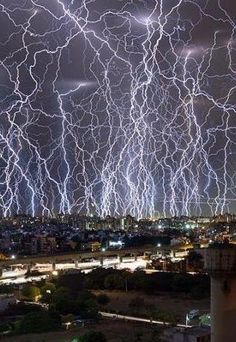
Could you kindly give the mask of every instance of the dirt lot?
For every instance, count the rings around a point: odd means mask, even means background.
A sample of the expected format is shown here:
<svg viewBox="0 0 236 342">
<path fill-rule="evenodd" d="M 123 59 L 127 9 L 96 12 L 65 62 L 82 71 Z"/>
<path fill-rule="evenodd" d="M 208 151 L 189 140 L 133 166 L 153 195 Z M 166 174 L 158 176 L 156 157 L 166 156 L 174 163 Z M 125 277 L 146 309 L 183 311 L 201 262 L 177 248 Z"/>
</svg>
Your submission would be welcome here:
<svg viewBox="0 0 236 342">
<path fill-rule="evenodd" d="M 1 342 L 39 342 L 70 342 L 76 337 L 82 335 L 85 331 L 92 330 L 102 331 L 106 336 L 108 342 L 134 342 L 138 341 L 143 342 L 153 342 L 158 341 L 158 327 L 151 327 L 150 325 L 131 323 L 132 322 L 110 321 L 106 321 L 104 320 L 96 326 L 88 328 L 78 328 L 71 330 L 60 332 L 56 332 L 40 334 L 33 334 L 18 336 L 14 336 L 7 338 L 0 339 Z"/>
<path fill-rule="evenodd" d="M 109 297 L 111 301 L 103 310 L 115 310 L 130 313 L 129 304 L 132 298 L 138 297 L 142 297 L 146 305 L 155 305 L 158 310 L 167 312 L 172 313 L 177 316 L 181 323 L 185 323 L 185 319 L 186 313 L 194 309 L 199 309 L 201 313 L 210 312 L 210 299 L 193 300 L 188 297 L 178 293 L 172 294 L 167 293 L 165 294 L 162 293 L 158 295 L 153 296 L 135 292 L 129 292 L 127 293 L 115 291 L 96 291 L 95 294 L 106 293 Z"/>
<path fill-rule="evenodd" d="M 159 341 L 158 336 L 158 332 L 161 328 L 157 326 L 153 326 L 144 324 L 111 320 L 103 320 L 95 326 L 80 328 L 75 328 L 67 331 L 55 332 L 44 334 L 34 335 L 36 334 L 9 337 L 0 339 L 0 341 L 13 342 L 71 342 L 76 337 L 82 335 L 85 331 L 92 330 L 102 331 L 106 336 L 108 342 L 154 342 Z M 202 312 L 209 312 L 210 304 L 209 299 L 193 300 L 186 296 L 178 294 L 161 294 L 153 296 L 135 292 L 129 292 L 127 293 L 115 291 L 96 291 L 95 294 L 105 293 L 109 296 L 110 302 L 104 309 L 104 311 L 109 310 L 122 311 L 130 314 L 129 302 L 134 298 L 139 297 L 143 298 L 145 305 L 152 304 L 156 306 L 158 310 L 169 312 L 176 315 L 182 323 L 184 323 L 186 313 L 194 309 L 202 310 Z"/>
</svg>

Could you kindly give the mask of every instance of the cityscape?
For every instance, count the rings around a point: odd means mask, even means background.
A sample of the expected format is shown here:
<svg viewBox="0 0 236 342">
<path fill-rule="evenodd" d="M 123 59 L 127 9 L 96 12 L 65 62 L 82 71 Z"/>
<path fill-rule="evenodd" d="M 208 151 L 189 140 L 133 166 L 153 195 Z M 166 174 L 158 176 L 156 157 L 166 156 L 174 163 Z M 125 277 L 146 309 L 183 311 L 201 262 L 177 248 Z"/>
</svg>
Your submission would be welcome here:
<svg viewBox="0 0 236 342">
<path fill-rule="evenodd" d="M 59 214 L 55 218 L 43 217 L 33 217 L 29 215 L 17 215 L 13 217 L 2 217 L 0 221 L 0 265 L 1 272 L 0 283 L 0 315 L 6 315 L 5 322 L 2 326 L 4 334 L 28 333 L 33 332 L 39 333 L 39 340 L 44 331 L 57 330 L 61 335 L 65 330 L 68 341 L 73 334 L 83 331 L 82 326 L 89 331 L 85 337 L 100 341 L 106 334 L 95 331 L 99 320 L 98 331 L 102 324 L 100 320 L 106 320 L 105 325 L 111 329 L 124 329 L 122 321 L 135 322 L 138 332 L 145 342 L 150 334 L 158 341 L 174 341 L 180 338 L 193 338 L 197 341 L 210 341 L 211 313 L 209 298 L 210 294 L 209 279 L 207 273 L 211 274 L 212 260 L 209 267 L 205 254 L 209 251 L 217 252 L 223 248 L 228 253 L 229 248 L 236 243 L 236 215 L 226 213 L 212 217 L 190 217 L 186 216 L 154 219 L 137 219 L 129 215 L 120 218 L 79 215 Z M 43 329 L 40 325 L 40 314 L 50 312 L 53 307 L 59 316 L 56 321 L 47 314 L 46 319 L 52 322 Z M 14 325 L 19 316 L 15 317 L 15 310 L 21 314 L 25 312 L 20 324 L 22 330 L 17 331 Z M 229 255 L 227 254 L 222 266 L 227 267 Z M 178 293 L 179 301 L 173 300 L 174 293 Z M 27 318 L 34 327 L 27 328 Z M 118 340 L 122 340 L 122 334 L 117 332 Z M 79 293 L 80 299 L 71 304 Z M 122 302 L 117 305 L 116 296 Z M 151 301 L 157 304 L 162 306 L 157 308 Z M 236 246 L 231 250 L 236 254 Z M 36 313 L 31 318 L 31 310 Z M 162 327 L 156 331 L 155 325 Z M 134 334 L 134 342 L 139 338 Z M 151 328 L 146 327 L 145 324 L 151 324 Z M 65 335 L 57 336 L 63 340 Z M 49 342 L 52 337 L 46 335 Z M 172 328 L 164 328 L 170 324 Z"/>
<path fill-rule="evenodd" d="M 73 251 L 83 251 L 105 250 L 115 248 L 132 247 L 144 245 L 177 245 L 186 244 L 207 245 L 214 242 L 236 242 L 236 215 L 226 214 L 213 217 L 184 217 L 162 218 L 156 220 L 144 219 L 137 220 L 130 215 L 120 218 L 115 218 L 108 216 L 103 219 L 96 216 L 64 215 L 59 215 L 55 218 L 33 217 L 26 215 L 19 215 L 14 217 L 2 218 L 0 221 L 1 232 L 0 239 L 0 251 L 8 257 L 12 256 L 46 254 L 54 254 Z"/>
<path fill-rule="evenodd" d="M 236 79 L 236 2 L 228 0 L 0 0 L 0 286 L 0 340 L 8 342 L 160 342 L 235 342 L 236 328 Z"/>
</svg>

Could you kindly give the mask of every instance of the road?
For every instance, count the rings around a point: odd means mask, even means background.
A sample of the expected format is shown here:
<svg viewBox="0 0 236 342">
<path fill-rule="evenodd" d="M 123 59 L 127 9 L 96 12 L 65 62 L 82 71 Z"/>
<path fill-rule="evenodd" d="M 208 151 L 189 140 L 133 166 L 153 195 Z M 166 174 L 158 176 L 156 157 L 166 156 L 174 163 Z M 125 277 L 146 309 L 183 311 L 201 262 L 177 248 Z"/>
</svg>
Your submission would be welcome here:
<svg viewBox="0 0 236 342">
<path fill-rule="evenodd" d="M 27 270 L 20 265 L 13 265 L 10 270 L 3 269 L 2 276 L 0 280 L 0 284 L 21 284 L 26 282 L 37 281 L 44 279 L 49 276 L 44 274 L 44 275 L 25 277 Z M 132 257 L 123 257 L 122 261 L 118 258 L 104 258 L 102 267 L 105 268 L 113 267 L 117 269 L 129 269 L 133 271 L 138 268 L 145 269 L 147 264 L 147 260 L 145 260 L 141 257 L 137 257 L 137 261 Z M 55 265 L 54 271 L 64 270 L 69 269 L 76 269 L 81 270 L 81 272 L 89 273 L 93 268 L 101 267 L 100 261 L 95 259 L 88 262 L 80 262 L 75 267 L 75 263 L 59 263 Z M 31 269 L 31 271 L 37 271 L 41 272 L 48 273 L 53 271 L 51 263 L 43 263 L 45 264 L 36 263 Z"/>
<path fill-rule="evenodd" d="M 152 324 L 163 325 L 167 326 L 171 324 L 163 321 L 155 320 L 151 320 L 146 318 L 142 318 L 133 316 L 129 316 L 117 314 L 100 311 L 101 312 L 99 312 L 102 317 L 112 319 L 117 319 L 133 321 L 147 323 Z M 191 327 L 190 325 L 178 324 L 175 326 L 183 328 Z"/>
<path fill-rule="evenodd" d="M 72 261 L 95 258 L 98 259 L 114 256 L 118 256 L 121 257 L 129 255 L 134 255 L 139 256 L 143 255 L 147 251 L 153 254 L 157 254 L 157 252 L 167 252 L 179 250 L 185 250 L 193 247 L 190 245 L 186 245 L 182 246 L 163 246 L 159 247 L 151 246 L 146 246 L 140 247 L 109 250 L 104 251 L 90 252 L 76 252 L 66 253 L 54 255 L 47 255 L 25 256 L 20 256 L 14 259 L 10 259 L 0 260 L 0 267 L 8 266 L 16 264 L 22 264 L 26 265 L 38 263 L 52 263 Z"/>
<path fill-rule="evenodd" d="M 84 259 L 90 259 L 94 258 L 98 259 L 114 256 L 119 256 L 121 257 L 129 255 L 143 255 L 145 251 L 151 252 L 156 255 L 158 247 L 151 246 L 147 247 L 143 246 L 145 247 L 136 248 L 118 249 L 102 251 L 92 252 L 76 252 L 66 253 L 54 255 L 47 255 L 25 256 L 20 256 L 14 259 L 10 259 L 0 260 L 0 267 L 8 266 L 18 264 L 24 264 L 47 263 L 73 261 L 77 261 L 75 260 L 81 261 Z"/>
</svg>

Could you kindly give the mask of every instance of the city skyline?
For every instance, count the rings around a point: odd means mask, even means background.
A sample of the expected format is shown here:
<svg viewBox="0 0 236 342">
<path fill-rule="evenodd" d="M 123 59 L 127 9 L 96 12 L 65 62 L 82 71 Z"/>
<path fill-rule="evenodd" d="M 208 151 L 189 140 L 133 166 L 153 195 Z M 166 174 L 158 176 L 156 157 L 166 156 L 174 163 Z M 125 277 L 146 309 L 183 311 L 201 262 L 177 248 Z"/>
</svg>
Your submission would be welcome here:
<svg viewBox="0 0 236 342">
<path fill-rule="evenodd" d="M 23 2 L 0 0 L 1 31 L 0 36 L 0 76 L 0 216 L 11 216 L 22 212 L 35 216 L 52 216 L 56 213 L 94 213 L 101 217 L 131 215 L 137 218 L 160 216 L 211 216 L 225 212 L 236 212 L 236 158 L 235 154 L 236 132 L 235 106 L 236 50 L 235 20 L 236 16 L 236 5 L 228 1 L 183 0 L 163 1 L 111 1 L 28 0 Z"/>
</svg>

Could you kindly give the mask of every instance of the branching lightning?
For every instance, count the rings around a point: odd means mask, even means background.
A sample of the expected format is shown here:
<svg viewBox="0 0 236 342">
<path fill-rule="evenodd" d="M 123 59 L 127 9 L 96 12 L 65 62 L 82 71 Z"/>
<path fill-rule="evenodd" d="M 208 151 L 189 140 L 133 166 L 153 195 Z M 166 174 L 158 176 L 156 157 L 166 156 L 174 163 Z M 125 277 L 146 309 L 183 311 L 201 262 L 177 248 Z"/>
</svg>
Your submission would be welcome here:
<svg viewBox="0 0 236 342">
<path fill-rule="evenodd" d="M 0 0 L 0 15 L 6 34 L 0 34 L 0 211 L 3 216 L 24 212 L 34 215 L 54 215 L 58 212 L 65 213 L 96 213 L 101 216 L 130 214 L 140 218 L 167 215 L 213 214 L 235 209 L 236 191 L 236 28 L 235 20 L 219 0 L 212 6 L 209 1 L 185 0 L 115 1 L 99 0 Z"/>
</svg>

